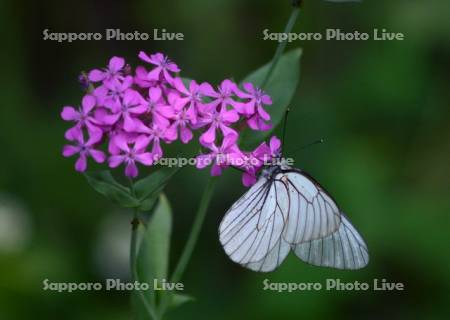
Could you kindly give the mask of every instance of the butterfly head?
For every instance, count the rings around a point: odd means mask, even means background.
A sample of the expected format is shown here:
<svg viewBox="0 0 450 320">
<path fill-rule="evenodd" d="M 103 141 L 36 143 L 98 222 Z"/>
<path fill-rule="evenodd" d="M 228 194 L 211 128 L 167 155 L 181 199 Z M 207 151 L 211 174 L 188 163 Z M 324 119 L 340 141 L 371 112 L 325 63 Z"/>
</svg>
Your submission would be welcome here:
<svg viewBox="0 0 450 320">
<path fill-rule="evenodd" d="M 290 170 L 291 168 L 287 160 L 280 155 L 280 156 L 272 158 L 272 162 L 271 163 L 266 165 L 261 172 L 261 176 L 266 178 L 269 179 L 282 172 L 286 170 Z"/>
</svg>

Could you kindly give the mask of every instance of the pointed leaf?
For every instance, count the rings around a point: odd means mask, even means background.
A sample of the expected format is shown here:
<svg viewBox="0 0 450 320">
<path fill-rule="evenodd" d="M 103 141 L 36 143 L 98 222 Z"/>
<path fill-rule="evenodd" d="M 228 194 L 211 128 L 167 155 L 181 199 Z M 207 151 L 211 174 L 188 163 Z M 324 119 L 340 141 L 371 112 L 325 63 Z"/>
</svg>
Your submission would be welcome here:
<svg viewBox="0 0 450 320">
<path fill-rule="evenodd" d="M 126 208 L 135 207 L 139 205 L 139 201 L 131 195 L 130 190 L 119 183 L 115 180 L 109 171 L 101 171 L 97 172 L 89 172 L 83 173 L 88 182 L 93 188 L 95 190 L 109 199 L 115 202 L 121 206 Z"/>
<path fill-rule="evenodd" d="M 171 308 L 175 308 L 180 306 L 188 302 L 196 301 L 194 300 L 196 299 L 192 296 L 185 294 L 173 293 L 170 298 L 171 298 L 169 307 Z"/>
<path fill-rule="evenodd" d="M 181 168 L 175 167 L 172 168 L 168 167 L 169 168 L 164 168 L 157 171 L 144 178 L 137 181 L 134 185 L 134 190 L 137 197 L 140 201 L 153 197 L 157 197 L 173 175 Z M 146 208 L 149 206 L 147 204 Z"/>
<path fill-rule="evenodd" d="M 146 256 L 149 261 L 154 274 L 154 278 L 161 279 L 166 279 L 167 277 L 169 258 L 170 238 L 172 227 L 172 214 L 170 205 L 168 200 L 164 194 L 160 194 L 159 202 L 148 224 L 141 248 L 140 253 L 144 258 Z"/>
<path fill-rule="evenodd" d="M 172 226 L 172 215 L 169 203 L 165 196 L 161 194 L 158 202 L 144 232 L 139 250 L 138 263 L 138 271 L 141 282 L 149 283 L 150 289 L 144 293 L 150 304 L 156 309 L 156 301 L 161 300 L 155 296 L 167 294 L 163 291 L 154 291 L 154 281 L 161 283 L 162 279 L 167 279 L 170 245 L 170 238 Z"/>
</svg>

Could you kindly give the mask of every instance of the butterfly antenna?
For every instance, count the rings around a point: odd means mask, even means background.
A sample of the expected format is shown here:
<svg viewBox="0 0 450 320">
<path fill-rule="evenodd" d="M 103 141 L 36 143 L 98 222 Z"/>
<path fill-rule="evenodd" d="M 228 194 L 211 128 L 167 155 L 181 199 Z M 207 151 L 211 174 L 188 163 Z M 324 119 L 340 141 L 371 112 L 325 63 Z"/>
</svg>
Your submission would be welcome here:
<svg viewBox="0 0 450 320">
<path fill-rule="evenodd" d="M 283 128 L 282 135 L 282 145 L 281 150 L 283 153 L 284 147 L 286 136 L 286 132 L 288 116 L 290 111 L 290 108 L 288 107 L 285 112 Z"/>
<path fill-rule="evenodd" d="M 300 150 L 301 150 L 305 149 L 314 145 L 320 144 L 325 142 L 326 141 L 322 138 L 320 139 L 319 139 L 315 141 L 308 144 L 304 145 L 299 148 L 296 149 L 291 152 L 292 153 L 294 153 Z"/>
</svg>

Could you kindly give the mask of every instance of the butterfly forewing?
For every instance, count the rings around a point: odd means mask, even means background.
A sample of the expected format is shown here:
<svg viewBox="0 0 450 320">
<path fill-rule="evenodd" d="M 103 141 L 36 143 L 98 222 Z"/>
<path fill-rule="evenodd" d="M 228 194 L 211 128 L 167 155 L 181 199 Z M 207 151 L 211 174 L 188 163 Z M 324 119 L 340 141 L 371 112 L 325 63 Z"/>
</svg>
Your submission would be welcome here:
<svg viewBox="0 0 450 320">
<path fill-rule="evenodd" d="M 284 182 L 288 190 L 288 195 L 290 199 L 290 203 L 288 221 L 283 235 L 286 241 L 292 244 L 307 242 L 316 239 L 322 238 L 338 230 L 341 218 L 339 209 L 336 203 L 320 185 L 298 170 L 293 170 L 277 174 L 276 179 Z"/>
<path fill-rule="evenodd" d="M 275 270 L 284 260 L 288 254 L 292 246 L 284 240 L 281 236 L 277 243 L 268 253 L 264 258 L 259 261 L 247 263 L 244 266 L 252 270 L 262 272 L 267 272 Z"/>
<path fill-rule="evenodd" d="M 258 182 L 247 191 L 244 195 L 226 214 L 219 228 L 219 239 L 225 250 L 232 260 L 240 264 L 246 264 L 250 262 L 256 262 L 265 258 L 270 251 L 277 243 L 280 238 L 284 225 L 284 217 L 286 214 L 281 211 L 281 207 L 276 205 L 276 193 L 273 184 L 268 180 L 264 178 L 260 178 Z"/>
</svg>

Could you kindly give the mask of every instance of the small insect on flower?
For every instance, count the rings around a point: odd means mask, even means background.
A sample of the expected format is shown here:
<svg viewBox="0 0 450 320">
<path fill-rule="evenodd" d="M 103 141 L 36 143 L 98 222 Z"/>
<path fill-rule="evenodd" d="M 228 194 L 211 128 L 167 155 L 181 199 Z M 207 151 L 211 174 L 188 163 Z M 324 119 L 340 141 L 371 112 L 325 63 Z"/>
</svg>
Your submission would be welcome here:
<svg viewBox="0 0 450 320">
<path fill-rule="evenodd" d="M 252 270 L 266 272 L 276 269 L 284 260 L 291 249 L 302 260 L 312 265 L 345 269 L 359 269 L 367 265 L 369 258 L 367 246 L 364 241 L 334 200 L 324 188 L 315 180 L 302 170 L 289 166 L 282 158 L 278 142 L 272 138 L 269 151 L 276 159 L 273 163 L 263 168 L 256 182 L 240 199 L 235 202 L 225 215 L 219 227 L 219 235 L 220 241 L 227 255 L 235 262 Z"/>
</svg>

